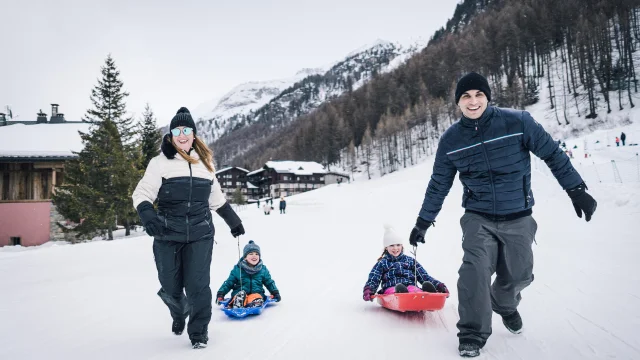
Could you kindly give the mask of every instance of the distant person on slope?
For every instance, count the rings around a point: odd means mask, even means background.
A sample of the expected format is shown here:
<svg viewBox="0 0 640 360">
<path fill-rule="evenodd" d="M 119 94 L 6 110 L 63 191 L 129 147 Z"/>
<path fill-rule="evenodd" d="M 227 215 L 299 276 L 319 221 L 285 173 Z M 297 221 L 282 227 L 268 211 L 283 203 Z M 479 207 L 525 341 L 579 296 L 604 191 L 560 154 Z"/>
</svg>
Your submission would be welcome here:
<svg viewBox="0 0 640 360">
<path fill-rule="evenodd" d="M 284 198 L 284 196 L 283 195 L 280 199 L 279 207 L 280 213 L 281 214 L 285 214 L 286 212 L 286 202 Z"/>
<path fill-rule="evenodd" d="M 623 132 L 622 131 L 620 138 L 620 139 L 622 142 L 623 146 L 625 146 L 626 134 Z"/>
<path fill-rule="evenodd" d="M 264 207 L 263 205 L 263 210 L 265 215 L 270 215 L 271 207 L 272 206 L 267 203 L 269 202 L 265 202 Z"/>
<path fill-rule="evenodd" d="M 382 282 L 382 288 L 379 293 L 389 294 L 396 293 L 421 292 L 434 292 L 449 293 L 445 284 L 431 277 L 423 267 L 415 259 L 404 254 L 402 240 L 397 234 L 393 228 L 389 226 L 385 226 L 385 232 L 383 238 L 384 251 L 370 272 L 366 283 L 363 289 L 363 299 L 366 301 L 371 301 Z M 417 281 L 421 283 L 421 287 L 417 288 L 416 277 L 417 275 Z"/>
<path fill-rule="evenodd" d="M 251 239 L 243 250 L 243 258 L 233 267 L 227 280 L 222 284 L 217 293 L 216 299 L 216 303 L 219 304 L 224 300 L 224 296 L 232 290 L 231 299 L 228 304 L 228 308 L 258 307 L 262 306 L 266 297 L 264 290 L 264 286 L 278 303 L 282 299 L 274 281 L 272 278 L 269 271 L 261 259 L 260 247 Z"/>
<path fill-rule="evenodd" d="M 492 97 L 487 78 L 472 72 L 461 78 L 456 87 L 455 100 L 462 113 L 462 118 L 447 129 L 440 139 L 432 174 L 418 218 L 410 236 L 410 244 L 424 243 L 425 232 L 434 223 L 458 171 L 463 187 L 462 205 L 466 210 L 460 221 L 463 234 L 462 246 L 464 253 L 457 286 L 459 302 L 459 355 L 471 357 L 477 356 L 491 334 L 492 310 L 500 315 L 506 328 L 513 333 L 521 333 L 522 320 L 517 308 L 521 298 L 520 293 L 534 280 L 532 246 L 538 225 L 531 215 L 534 201 L 531 185 L 531 152 L 546 162 L 559 183 L 566 191 L 579 218 L 583 212 L 589 222 L 598 204 L 586 191 L 587 187 L 567 156 L 557 145 L 549 134 L 525 111 L 487 106 Z M 496 278 L 492 285 L 491 278 L 495 272 Z"/>
<path fill-rule="evenodd" d="M 188 335 L 194 348 L 206 347 L 208 339 L 208 327 L 212 312 L 212 296 L 210 288 L 210 268 L 212 255 L 214 228 L 212 220 L 212 211 L 216 211 L 229 226 L 234 238 L 245 233 L 242 222 L 225 199 L 214 173 L 213 154 L 206 144 L 196 136 L 195 124 L 188 110 L 184 107 L 179 110 L 170 123 L 170 133 L 164 136 L 161 147 L 163 153 L 152 159 L 132 195 L 133 201 L 147 234 L 154 237 L 153 251 L 161 287 L 158 294 L 169 309 L 173 319 L 172 330 L 176 335 L 181 335 L 185 327 L 185 318 L 189 316 Z M 158 200 L 158 211 L 151 205 Z"/>
<path fill-rule="evenodd" d="M 615 138 L 615 142 L 617 146 L 618 148 L 620 144 L 620 139 L 617 137 Z"/>
</svg>

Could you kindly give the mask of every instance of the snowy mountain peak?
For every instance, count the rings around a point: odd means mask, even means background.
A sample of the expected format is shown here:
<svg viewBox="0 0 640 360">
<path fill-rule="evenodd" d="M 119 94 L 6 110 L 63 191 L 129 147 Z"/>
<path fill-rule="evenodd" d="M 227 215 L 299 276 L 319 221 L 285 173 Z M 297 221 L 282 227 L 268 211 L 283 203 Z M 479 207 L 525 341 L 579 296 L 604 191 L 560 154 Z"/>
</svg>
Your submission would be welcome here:
<svg viewBox="0 0 640 360">
<path fill-rule="evenodd" d="M 322 68 L 303 68 L 296 73 L 296 76 L 304 76 L 319 75 L 323 74 L 326 70 Z"/>
<path fill-rule="evenodd" d="M 386 48 L 399 47 L 398 44 L 395 44 L 389 41 L 384 40 L 380 39 L 378 39 L 373 42 L 369 44 L 360 47 L 346 55 L 346 59 L 347 58 L 351 57 L 360 53 L 366 52 L 369 50 L 376 48 Z"/>
<path fill-rule="evenodd" d="M 207 143 L 212 143 L 225 134 L 265 118 L 272 119 L 279 119 L 280 125 L 285 125 L 295 117 L 308 113 L 325 101 L 333 97 L 338 96 L 349 88 L 357 88 L 369 80 L 374 73 L 386 72 L 398 66 L 417 51 L 424 47 L 418 44 L 406 47 L 384 40 L 379 39 L 349 53 L 340 60 L 325 67 L 303 68 L 296 72 L 294 76 L 288 78 L 265 81 L 252 81 L 238 85 L 224 95 L 217 102 L 210 101 L 197 107 L 198 111 L 194 112 L 198 128 Z M 264 116 L 264 109 L 268 103 L 270 110 L 278 113 L 271 116 Z"/>
</svg>

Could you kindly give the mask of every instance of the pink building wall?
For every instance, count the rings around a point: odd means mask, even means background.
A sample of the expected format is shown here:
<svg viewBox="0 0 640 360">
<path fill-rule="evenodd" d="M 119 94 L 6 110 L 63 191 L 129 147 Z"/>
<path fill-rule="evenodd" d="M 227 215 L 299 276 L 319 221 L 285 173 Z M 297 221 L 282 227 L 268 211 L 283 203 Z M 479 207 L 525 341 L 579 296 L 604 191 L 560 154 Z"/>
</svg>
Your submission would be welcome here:
<svg viewBox="0 0 640 360">
<path fill-rule="evenodd" d="M 21 237 L 21 246 L 29 246 L 40 245 L 48 241 L 50 237 L 50 218 L 51 204 L 48 200 L 43 202 L 28 202 L 0 203 L 0 246 L 5 246 L 11 244 L 10 237 Z"/>
</svg>

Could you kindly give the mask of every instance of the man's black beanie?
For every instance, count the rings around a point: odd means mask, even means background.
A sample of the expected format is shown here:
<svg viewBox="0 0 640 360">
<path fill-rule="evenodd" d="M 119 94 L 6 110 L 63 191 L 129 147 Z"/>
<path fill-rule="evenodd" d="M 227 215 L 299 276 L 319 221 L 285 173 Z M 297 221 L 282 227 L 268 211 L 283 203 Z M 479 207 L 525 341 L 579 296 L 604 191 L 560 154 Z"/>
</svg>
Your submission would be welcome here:
<svg viewBox="0 0 640 360">
<path fill-rule="evenodd" d="M 481 75 L 474 72 L 470 72 L 461 78 L 458 82 L 456 87 L 455 96 L 455 101 L 458 105 L 460 97 L 467 91 L 472 90 L 479 90 L 483 92 L 487 98 L 488 102 L 492 101 L 491 100 L 491 91 L 487 79 Z"/>
</svg>

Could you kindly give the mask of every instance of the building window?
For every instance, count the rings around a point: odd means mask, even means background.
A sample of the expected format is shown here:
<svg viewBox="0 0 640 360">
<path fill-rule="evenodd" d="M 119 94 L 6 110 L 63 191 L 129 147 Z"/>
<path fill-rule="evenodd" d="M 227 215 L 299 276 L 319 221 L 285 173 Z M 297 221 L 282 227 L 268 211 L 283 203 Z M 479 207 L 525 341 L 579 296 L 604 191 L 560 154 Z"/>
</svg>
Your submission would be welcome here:
<svg viewBox="0 0 640 360">
<path fill-rule="evenodd" d="M 21 245 L 21 238 L 19 237 L 10 237 L 10 241 L 13 246 Z"/>
<path fill-rule="evenodd" d="M 319 180 L 320 181 L 324 181 L 324 177 L 320 177 Z"/>
</svg>

